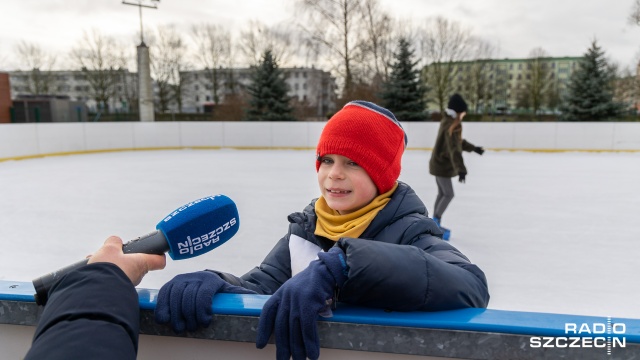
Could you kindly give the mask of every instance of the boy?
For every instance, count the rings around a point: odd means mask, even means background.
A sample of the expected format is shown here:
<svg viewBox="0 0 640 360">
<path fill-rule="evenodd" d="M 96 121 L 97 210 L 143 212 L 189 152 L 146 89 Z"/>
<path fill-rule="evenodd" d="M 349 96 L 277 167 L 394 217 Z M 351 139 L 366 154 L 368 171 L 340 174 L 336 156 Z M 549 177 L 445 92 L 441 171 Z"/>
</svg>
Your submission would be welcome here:
<svg viewBox="0 0 640 360">
<path fill-rule="evenodd" d="M 486 307 L 489 298 L 485 276 L 481 270 L 456 249 L 441 239 L 442 233 L 434 221 L 428 218 L 424 204 L 407 184 L 397 181 L 401 168 L 401 160 L 407 141 L 403 128 L 390 111 L 369 102 L 354 101 L 347 104 L 326 123 L 317 145 L 316 166 L 321 196 L 313 200 L 303 211 L 289 215 L 289 231 L 275 246 L 260 265 L 239 278 L 230 274 L 208 271 L 179 275 L 160 289 L 156 310 L 156 320 L 161 323 L 171 323 L 175 331 L 193 330 L 210 324 L 212 296 L 217 292 L 272 294 L 262 310 L 258 328 L 257 347 L 264 348 L 274 330 L 278 359 L 319 358 L 319 347 L 316 323 L 317 315 L 329 316 L 336 301 L 365 306 L 404 311 L 433 311 L 472 307 Z"/>
</svg>

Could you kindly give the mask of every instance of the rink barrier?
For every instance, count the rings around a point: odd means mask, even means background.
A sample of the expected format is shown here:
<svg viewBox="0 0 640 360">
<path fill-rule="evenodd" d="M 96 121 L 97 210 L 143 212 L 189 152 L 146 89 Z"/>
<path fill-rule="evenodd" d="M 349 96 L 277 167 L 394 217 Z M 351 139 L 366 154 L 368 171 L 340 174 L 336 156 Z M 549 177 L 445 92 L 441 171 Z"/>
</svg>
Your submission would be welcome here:
<svg viewBox="0 0 640 360">
<path fill-rule="evenodd" d="M 332 318 L 320 319 L 318 325 L 322 348 L 362 352 L 383 353 L 390 359 L 402 354 L 441 357 L 453 359 L 533 359 L 548 358 L 583 359 L 632 359 L 640 357 L 640 320 L 589 316 L 480 309 L 467 309 L 437 312 L 395 312 L 339 304 Z M 210 342 L 198 342 L 204 353 L 216 354 L 216 350 L 225 343 L 234 342 L 246 343 L 251 358 L 267 358 L 274 354 L 255 349 L 254 345 L 259 314 L 268 296 L 260 295 L 217 294 L 213 302 L 214 318 L 212 327 L 178 336 L 174 334 L 169 327 L 156 324 L 153 319 L 153 311 L 158 290 L 150 289 L 138 289 L 141 311 L 141 334 L 148 335 L 158 343 L 164 342 L 163 337 L 202 339 L 215 340 Z M 32 284 L 27 282 L 0 281 L 0 325 L 0 332 L 12 325 L 35 326 L 42 311 L 34 302 Z M 566 324 L 573 324 L 578 330 L 586 326 L 591 332 L 581 330 L 579 334 L 565 334 Z M 540 337 L 543 344 L 549 339 L 552 347 L 532 347 L 532 337 Z M 610 339 L 608 347 L 594 347 L 604 343 L 588 340 L 595 337 Z M 604 335 L 595 324 L 613 324 Z M 145 353 L 144 346 L 155 346 L 153 341 L 141 343 L 140 353 Z M 580 347 L 569 346 L 575 337 Z"/>
<path fill-rule="evenodd" d="M 198 149 L 314 149 L 325 122 L 118 122 L 106 123 L 46 123 L 0 124 L 0 160 L 14 160 L 53 155 L 65 155 L 111 151 L 152 150 L 193 148 Z M 565 122 L 543 123 L 474 123 L 465 123 L 463 136 L 471 142 L 492 150 L 539 151 L 640 151 L 640 122 L 606 122 L 602 123 L 590 122 L 571 123 Z M 429 150 L 434 144 L 439 124 L 435 122 L 402 122 L 408 137 L 408 149 Z"/>
</svg>

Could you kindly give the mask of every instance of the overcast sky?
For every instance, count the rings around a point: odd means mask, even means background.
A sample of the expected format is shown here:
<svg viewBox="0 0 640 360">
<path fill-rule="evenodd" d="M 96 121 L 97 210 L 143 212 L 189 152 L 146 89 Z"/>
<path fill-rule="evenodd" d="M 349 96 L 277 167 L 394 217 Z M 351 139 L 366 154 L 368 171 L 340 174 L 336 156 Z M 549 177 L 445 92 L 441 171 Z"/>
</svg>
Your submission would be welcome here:
<svg viewBox="0 0 640 360">
<path fill-rule="evenodd" d="M 500 58 L 525 58 L 533 48 L 541 47 L 552 56 L 581 56 L 595 37 L 610 58 L 623 66 L 630 66 L 635 69 L 640 48 L 640 27 L 628 23 L 627 18 L 634 0 L 538 0 L 534 1 L 498 0 L 380 0 L 383 7 L 396 18 L 419 22 L 435 16 L 443 16 L 467 26 L 473 34 L 497 46 Z M 10 70 L 18 67 L 14 55 L 15 45 L 22 40 L 39 45 L 63 58 L 82 37 L 83 30 L 97 29 L 106 34 L 117 36 L 135 45 L 135 35 L 139 30 L 138 8 L 124 5 L 118 0 L 0 0 L 0 69 Z M 255 19 L 269 25 L 293 20 L 294 12 L 293 0 L 161 0 L 158 10 L 143 10 L 144 27 L 168 24 L 175 24 L 186 29 L 192 24 L 207 22 L 222 24 L 235 32 L 250 20 Z"/>
</svg>

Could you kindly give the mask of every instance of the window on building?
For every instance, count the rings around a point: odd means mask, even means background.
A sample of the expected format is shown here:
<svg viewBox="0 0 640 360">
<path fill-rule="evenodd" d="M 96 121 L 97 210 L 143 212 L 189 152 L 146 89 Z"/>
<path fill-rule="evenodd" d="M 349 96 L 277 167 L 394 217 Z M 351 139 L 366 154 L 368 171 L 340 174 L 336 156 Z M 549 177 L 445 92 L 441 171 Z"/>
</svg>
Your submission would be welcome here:
<svg viewBox="0 0 640 360">
<path fill-rule="evenodd" d="M 195 101 L 198 102 L 199 102 L 199 97 L 197 94 L 195 97 Z"/>
<path fill-rule="evenodd" d="M 521 80 L 522 76 L 521 74 L 518 74 L 517 79 L 520 80 Z"/>
<path fill-rule="evenodd" d="M 199 89 L 199 85 L 196 84 L 194 87 L 197 92 Z"/>
<path fill-rule="evenodd" d="M 513 79 L 513 75 L 511 73 L 509 76 L 509 80 L 512 80 Z"/>
<path fill-rule="evenodd" d="M 210 98 L 211 99 L 209 95 L 207 95 L 206 98 L 207 103 L 209 100 L 210 102 Z"/>
<path fill-rule="evenodd" d="M 307 83 L 304 83 L 303 85 L 303 89 L 306 90 L 307 88 Z"/>
<path fill-rule="evenodd" d="M 303 78 L 307 78 L 307 73 L 305 72 L 303 72 Z"/>
<path fill-rule="evenodd" d="M 522 68 L 522 64 L 520 64 L 522 63 L 518 64 L 518 70 L 521 70 Z"/>
<path fill-rule="evenodd" d="M 299 85 L 297 82 L 294 86 L 294 89 L 297 90 L 299 89 Z"/>
</svg>

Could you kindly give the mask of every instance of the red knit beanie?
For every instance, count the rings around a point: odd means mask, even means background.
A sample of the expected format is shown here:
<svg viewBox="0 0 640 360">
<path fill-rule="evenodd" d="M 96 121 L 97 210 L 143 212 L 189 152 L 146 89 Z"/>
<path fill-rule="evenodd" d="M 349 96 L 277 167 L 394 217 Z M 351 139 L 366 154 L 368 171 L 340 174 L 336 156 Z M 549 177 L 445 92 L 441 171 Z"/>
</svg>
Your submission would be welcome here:
<svg viewBox="0 0 640 360">
<path fill-rule="evenodd" d="M 365 170 L 375 184 L 380 194 L 384 193 L 392 189 L 400 174 L 401 166 L 401 160 L 407 141 L 406 135 L 400 123 L 390 111 L 370 102 L 357 100 L 348 103 L 339 111 L 329 119 L 322 132 L 317 147 L 316 170 L 320 168 L 320 159 L 327 154 L 342 155 L 354 161 Z"/>
</svg>

